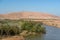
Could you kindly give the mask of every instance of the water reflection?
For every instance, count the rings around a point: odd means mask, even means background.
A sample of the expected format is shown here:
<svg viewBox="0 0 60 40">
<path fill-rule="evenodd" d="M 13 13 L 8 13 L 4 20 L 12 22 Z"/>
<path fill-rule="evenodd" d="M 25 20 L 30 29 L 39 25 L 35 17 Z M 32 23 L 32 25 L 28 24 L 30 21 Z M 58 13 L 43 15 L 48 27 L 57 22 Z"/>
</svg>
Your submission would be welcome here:
<svg viewBox="0 0 60 40">
<path fill-rule="evenodd" d="M 44 38 L 44 40 L 60 40 L 60 28 L 53 27 L 49 26 L 45 26 L 46 28 L 46 32 L 47 32 Z"/>
<path fill-rule="evenodd" d="M 26 40 L 60 40 L 60 28 L 53 27 L 45 26 L 46 28 L 46 34 L 34 36 L 33 35 L 26 38 Z"/>
<path fill-rule="evenodd" d="M 26 40 L 44 40 L 44 35 L 42 34 L 40 35 L 34 35 L 36 36 L 32 35 L 27 37 Z"/>
</svg>

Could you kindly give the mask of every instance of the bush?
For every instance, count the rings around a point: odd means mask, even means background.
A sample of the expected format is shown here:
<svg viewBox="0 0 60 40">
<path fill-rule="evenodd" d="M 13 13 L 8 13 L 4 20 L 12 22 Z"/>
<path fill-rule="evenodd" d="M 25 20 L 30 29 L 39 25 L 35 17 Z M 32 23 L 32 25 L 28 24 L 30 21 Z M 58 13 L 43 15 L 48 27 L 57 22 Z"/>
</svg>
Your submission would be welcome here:
<svg viewBox="0 0 60 40">
<path fill-rule="evenodd" d="M 15 35 L 20 33 L 20 30 L 18 26 L 17 25 L 13 25 L 7 24 L 10 22 L 6 23 L 5 23 L 0 26 L 0 35 Z"/>
<path fill-rule="evenodd" d="M 4 20 L 0 22 L 0 35 L 16 35 L 21 33 L 22 31 L 27 30 L 29 32 L 41 33 L 45 33 L 46 31 L 45 32 L 45 27 L 41 26 L 44 25 L 40 22 L 30 21 L 18 20 L 12 20 L 14 21 L 10 20 Z"/>
<path fill-rule="evenodd" d="M 22 25 L 21 24 L 22 30 L 25 30 L 38 33 L 45 33 L 45 27 L 42 27 L 42 23 L 38 22 L 30 21 L 24 21 Z"/>
</svg>

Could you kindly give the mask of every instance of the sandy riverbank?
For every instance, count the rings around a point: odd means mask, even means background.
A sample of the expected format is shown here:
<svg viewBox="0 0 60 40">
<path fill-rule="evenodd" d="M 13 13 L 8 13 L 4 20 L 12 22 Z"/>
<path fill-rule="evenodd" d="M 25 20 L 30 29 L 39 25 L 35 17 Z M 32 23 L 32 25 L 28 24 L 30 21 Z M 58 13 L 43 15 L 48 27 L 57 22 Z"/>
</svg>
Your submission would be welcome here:
<svg viewBox="0 0 60 40">
<path fill-rule="evenodd" d="M 0 40 L 24 40 L 24 37 L 22 36 L 12 36 L 14 37 L 9 37 L 1 39 Z"/>
</svg>

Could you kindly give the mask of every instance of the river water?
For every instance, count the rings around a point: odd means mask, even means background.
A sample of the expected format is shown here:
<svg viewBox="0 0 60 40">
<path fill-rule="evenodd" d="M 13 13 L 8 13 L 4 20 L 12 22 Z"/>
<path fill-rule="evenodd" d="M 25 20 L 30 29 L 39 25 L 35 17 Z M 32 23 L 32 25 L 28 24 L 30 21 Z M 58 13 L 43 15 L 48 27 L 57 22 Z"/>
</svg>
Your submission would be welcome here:
<svg viewBox="0 0 60 40">
<path fill-rule="evenodd" d="M 45 26 L 46 28 L 46 34 L 42 35 L 40 35 L 33 37 L 27 37 L 26 40 L 60 40 L 60 28 L 53 27 L 49 26 Z"/>
</svg>

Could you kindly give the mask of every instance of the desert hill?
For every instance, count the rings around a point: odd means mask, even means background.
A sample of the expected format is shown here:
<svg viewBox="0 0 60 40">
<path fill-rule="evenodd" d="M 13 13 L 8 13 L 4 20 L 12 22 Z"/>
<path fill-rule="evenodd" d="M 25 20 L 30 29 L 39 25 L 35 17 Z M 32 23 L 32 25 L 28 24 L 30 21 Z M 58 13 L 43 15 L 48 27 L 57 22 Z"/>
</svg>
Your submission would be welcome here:
<svg viewBox="0 0 60 40">
<path fill-rule="evenodd" d="M 38 21 L 39 23 L 39 21 L 47 25 L 54 26 L 59 27 L 60 29 L 60 17 L 46 13 L 38 12 L 13 12 L 13 13 L 1 14 L 0 15 L 0 20 L 3 19 L 8 19 L 12 20 L 25 19 L 36 19 L 34 21 Z M 47 20 L 43 20 L 44 19 L 49 19 Z M 54 19 L 54 20 L 50 20 L 50 19 Z M 55 20 L 56 18 L 58 20 Z M 41 18 L 42 20 L 40 20 Z M 39 20 L 37 20 L 37 19 L 38 19 Z M 53 25 L 53 24 L 54 24 L 55 25 Z M 56 26 L 56 25 L 57 25 L 58 26 Z"/>
<path fill-rule="evenodd" d="M 18 19 L 25 18 L 38 19 L 54 19 L 56 18 L 60 19 L 60 17 L 52 15 L 47 13 L 37 12 L 13 12 L 13 13 L 1 14 L 0 15 L 0 19 Z"/>
</svg>

